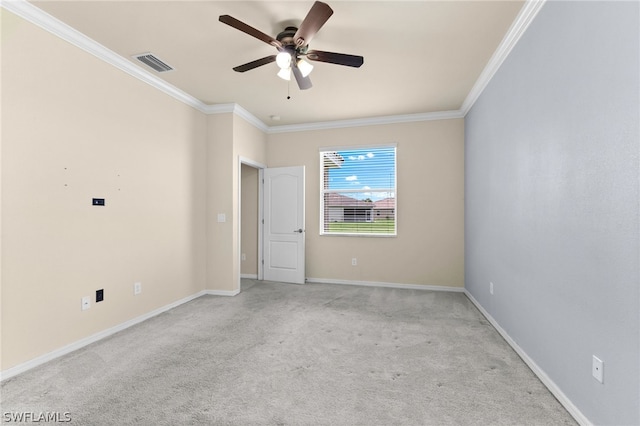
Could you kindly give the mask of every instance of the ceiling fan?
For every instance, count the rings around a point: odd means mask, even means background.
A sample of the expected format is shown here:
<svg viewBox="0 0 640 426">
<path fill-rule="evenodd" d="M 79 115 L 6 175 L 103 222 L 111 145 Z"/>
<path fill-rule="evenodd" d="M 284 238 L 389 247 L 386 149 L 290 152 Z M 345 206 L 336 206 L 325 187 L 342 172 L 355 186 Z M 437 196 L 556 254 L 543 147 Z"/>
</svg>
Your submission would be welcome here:
<svg viewBox="0 0 640 426">
<path fill-rule="evenodd" d="M 275 55 L 271 55 L 233 68 L 235 72 L 245 72 L 270 63 L 276 62 L 280 69 L 278 76 L 286 80 L 290 80 L 292 72 L 300 89 L 305 90 L 311 88 L 312 84 L 309 75 L 313 67 L 307 60 L 354 67 L 358 68 L 363 64 L 364 60 L 362 56 L 353 55 L 315 50 L 309 50 L 309 42 L 334 12 L 326 3 L 316 1 L 298 28 L 294 27 L 287 27 L 274 38 L 228 15 L 221 15 L 218 20 L 224 23 L 275 47 L 279 53 Z"/>
</svg>

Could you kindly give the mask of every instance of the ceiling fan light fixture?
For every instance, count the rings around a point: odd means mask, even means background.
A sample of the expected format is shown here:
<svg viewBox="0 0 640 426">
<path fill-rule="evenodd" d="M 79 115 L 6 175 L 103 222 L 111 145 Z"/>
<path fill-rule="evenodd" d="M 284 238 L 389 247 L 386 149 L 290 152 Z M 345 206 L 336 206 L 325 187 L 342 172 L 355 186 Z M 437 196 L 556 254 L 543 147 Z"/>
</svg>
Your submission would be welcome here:
<svg viewBox="0 0 640 426">
<path fill-rule="evenodd" d="M 277 73 L 278 77 L 282 78 L 283 80 L 290 81 L 291 77 L 291 68 L 281 68 L 279 72 Z"/>
<path fill-rule="evenodd" d="M 297 67 L 298 67 L 303 77 L 307 77 L 310 74 L 314 67 L 307 61 L 303 59 L 300 59 L 297 63 Z"/>
<path fill-rule="evenodd" d="M 284 70 L 289 68 L 291 64 L 291 60 L 292 58 L 290 53 L 286 51 L 280 51 L 276 56 L 276 62 L 279 67 Z"/>
</svg>

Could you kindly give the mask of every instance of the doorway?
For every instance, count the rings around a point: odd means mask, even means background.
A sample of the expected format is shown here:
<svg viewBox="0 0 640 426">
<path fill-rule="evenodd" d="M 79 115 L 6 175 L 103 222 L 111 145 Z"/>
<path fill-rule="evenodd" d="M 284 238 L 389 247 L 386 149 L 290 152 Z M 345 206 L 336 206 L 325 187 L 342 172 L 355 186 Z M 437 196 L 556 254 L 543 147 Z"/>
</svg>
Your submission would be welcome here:
<svg viewBox="0 0 640 426">
<path fill-rule="evenodd" d="M 304 166 L 292 167 L 268 168 L 262 165 L 240 157 L 238 165 L 238 243 L 237 258 L 239 262 L 238 287 L 242 292 L 242 279 L 268 280 L 301 284 L 305 283 L 304 170 Z"/>
<path fill-rule="evenodd" d="M 241 157 L 239 161 L 239 181 L 238 212 L 239 223 L 238 230 L 238 239 L 239 279 L 238 288 L 242 291 L 242 279 L 262 280 L 262 225 L 261 221 L 262 213 L 262 193 L 261 189 L 262 171 L 266 166 Z"/>
</svg>

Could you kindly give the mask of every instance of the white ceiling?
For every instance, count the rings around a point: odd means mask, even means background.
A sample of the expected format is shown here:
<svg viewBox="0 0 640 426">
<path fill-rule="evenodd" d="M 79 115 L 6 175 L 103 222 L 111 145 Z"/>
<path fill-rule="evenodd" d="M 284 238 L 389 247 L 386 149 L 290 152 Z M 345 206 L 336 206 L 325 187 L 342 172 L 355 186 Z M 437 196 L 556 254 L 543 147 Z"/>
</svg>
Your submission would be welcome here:
<svg viewBox="0 0 640 426">
<path fill-rule="evenodd" d="M 288 25 L 300 23 L 312 5 L 311 1 L 52 1 L 32 1 L 36 6 L 102 45 L 208 105 L 237 103 L 268 126 L 458 110 L 523 7 L 524 0 L 498 1 L 350 1 L 326 0 L 335 12 L 311 42 L 311 49 L 330 51 L 364 56 L 364 66 L 357 68 L 314 62 L 315 68 L 310 76 L 314 87 L 301 92 L 294 81 L 288 83 L 275 76 L 278 69 L 275 62 L 244 73 L 233 72 L 232 67 L 276 53 L 275 48 L 218 21 L 219 15 L 228 14 L 274 37 Z M 134 60 L 131 55 L 150 51 L 176 70 L 159 74 Z"/>
</svg>

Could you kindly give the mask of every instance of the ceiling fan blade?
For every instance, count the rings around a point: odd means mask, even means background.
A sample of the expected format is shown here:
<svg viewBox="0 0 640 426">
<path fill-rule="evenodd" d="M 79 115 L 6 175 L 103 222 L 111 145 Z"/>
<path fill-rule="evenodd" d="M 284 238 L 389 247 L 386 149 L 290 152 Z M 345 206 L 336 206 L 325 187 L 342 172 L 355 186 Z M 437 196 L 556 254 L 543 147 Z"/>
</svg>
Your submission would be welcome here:
<svg viewBox="0 0 640 426">
<path fill-rule="evenodd" d="M 331 63 L 341 65 L 354 67 L 359 68 L 363 63 L 365 59 L 361 56 L 339 53 L 330 52 L 314 50 L 309 50 L 306 55 L 306 58 L 310 60 L 315 61 Z"/>
<path fill-rule="evenodd" d="M 299 27 L 293 39 L 297 46 L 302 46 L 307 45 L 319 30 L 325 23 L 333 13 L 333 10 L 326 4 L 320 1 L 316 1 Z"/>
<path fill-rule="evenodd" d="M 272 55 L 238 66 L 234 67 L 233 70 L 237 72 L 245 72 L 253 69 L 276 61 L 276 55 Z"/>
<path fill-rule="evenodd" d="M 282 44 L 277 40 L 270 36 L 234 18 L 229 15 L 219 15 L 219 21 L 224 23 L 245 33 L 277 48 L 281 48 Z"/>
<path fill-rule="evenodd" d="M 292 62 L 292 71 L 300 89 L 301 90 L 305 90 L 309 89 L 313 86 L 309 77 L 303 77 L 301 72 L 294 62 L 293 64 Z"/>
</svg>

